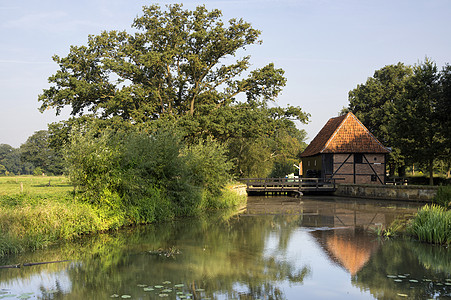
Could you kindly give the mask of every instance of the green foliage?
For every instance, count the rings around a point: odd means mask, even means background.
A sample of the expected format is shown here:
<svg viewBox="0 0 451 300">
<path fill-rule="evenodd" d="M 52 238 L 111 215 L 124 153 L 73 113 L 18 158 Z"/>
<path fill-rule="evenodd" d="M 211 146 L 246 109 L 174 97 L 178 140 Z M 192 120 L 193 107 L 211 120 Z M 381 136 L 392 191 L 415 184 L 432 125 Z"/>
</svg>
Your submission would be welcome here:
<svg viewBox="0 0 451 300">
<path fill-rule="evenodd" d="M 431 185 L 433 182 L 433 169 L 436 160 L 449 160 L 450 148 L 449 138 L 450 110 L 450 77 L 451 69 L 448 64 L 439 72 L 435 63 L 426 57 L 425 62 L 412 66 L 406 66 L 402 63 L 387 66 L 375 72 L 373 77 L 369 78 L 365 84 L 359 85 L 349 93 L 349 108 L 384 145 L 393 148 L 389 159 L 390 175 L 393 176 L 396 169 L 408 163 L 412 163 L 427 166 Z"/>
<path fill-rule="evenodd" d="M 95 128 L 86 127 L 73 131 L 70 144 L 66 151 L 66 158 L 68 165 L 68 174 L 79 192 L 78 197 L 101 208 L 120 214 L 124 213 L 131 223 L 147 223 L 179 216 L 193 215 L 204 209 L 215 207 L 214 201 L 205 199 L 220 199 L 223 187 L 231 180 L 228 174 L 232 164 L 227 162 L 224 148 L 211 139 L 185 148 L 178 134 L 170 128 L 162 128 L 149 134 L 135 130 L 121 131 L 105 130 L 99 133 Z"/>
<path fill-rule="evenodd" d="M 411 222 L 408 229 L 409 232 L 421 241 L 437 244 L 451 244 L 451 211 L 437 205 L 430 205 L 432 206 L 427 205 L 420 209 L 415 217 Z"/>
<path fill-rule="evenodd" d="M 297 107 L 269 107 L 268 103 L 275 100 L 286 83 L 283 70 L 275 67 L 272 63 L 250 71 L 250 55 L 235 59 L 241 51 L 252 45 L 260 43 L 258 39 L 260 32 L 243 20 L 231 19 L 228 23 L 221 20 L 222 13 L 218 10 L 209 11 L 202 5 L 191 11 L 182 9 L 182 5 L 168 5 L 165 11 L 157 5 L 143 7 L 143 15 L 136 18 L 133 24 L 134 33 L 111 31 L 90 37 L 86 46 L 72 46 L 67 57 L 53 57 L 60 69 L 48 79 L 53 86 L 43 91 L 39 98 L 42 103 L 41 111 L 54 107 L 58 116 L 63 106 L 71 106 L 73 118 L 65 122 L 51 125 L 50 143 L 57 149 L 62 149 L 72 129 L 95 119 L 99 130 L 106 128 L 133 127 L 150 132 L 171 123 L 181 131 L 185 142 L 193 145 L 211 138 L 226 146 L 229 159 L 238 165 L 232 170 L 236 176 L 267 175 L 270 171 L 275 158 L 280 154 L 278 136 L 279 132 L 290 132 L 289 136 L 305 137 L 305 132 L 297 129 L 293 120 L 307 123 L 309 115 Z"/>
<path fill-rule="evenodd" d="M 41 176 L 44 172 L 42 168 L 40 167 L 38 167 L 33 170 L 33 175 L 36 176 Z"/>
<path fill-rule="evenodd" d="M 451 208 L 451 186 L 440 186 L 437 191 L 437 193 L 433 200 L 433 203 L 435 203 L 447 209 Z"/>
<path fill-rule="evenodd" d="M 188 175 L 196 186 L 203 188 L 206 192 L 212 196 L 219 196 L 224 187 L 231 179 L 229 173 L 233 165 L 230 161 L 227 160 L 226 149 L 220 144 L 210 139 L 208 139 L 187 147 L 183 150 L 183 155 L 186 159 Z"/>
<path fill-rule="evenodd" d="M 269 177 L 274 178 L 281 178 L 287 176 L 287 175 L 295 173 L 297 169 L 293 165 L 299 161 L 294 160 L 285 160 L 283 161 L 276 161 L 273 166 L 273 168 L 270 174 L 269 173 Z"/>
<path fill-rule="evenodd" d="M 44 91 L 38 100 L 42 102 L 41 109 L 56 108 L 58 114 L 65 105 L 72 105 L 72 115 L 82 115 L 88 110 L 105 118 L 118 116 L 133 123 L 145 122 L 150 119 L 157 119 L 164 115 L 193 115 L 198 107 L 205 105 L 221 106 L 230 104 L 239 93 L 246 94 L 248 99 L 252 101 L 259 99 L 264 101 L 273 100 L 285 84 L 282 70 L 274 68 L 273 64 L 251 71 L 248 77 L 243 79 L 243 74 L 250 66 L 250 56 L 246 56 L 227 65 L 225 59 L 232 60 L 239 50 L 258 43 L 259 30 L 253 29 L 250 24 L 242 20 L 232 19 L 227 23 L 221 20 L 222 13 L 217 9 L 209 11 L 202 5 L 191 11 L 182 9 L 182 5 L 167 5 L 167 10 L 162 10 L 157 4 L 143 8 L 143 15 L 136 18 L 133 23 L 134 33 L 111 31 L 95 36 L 90 36 L 86 46 L 72 46 L 68 56 L 61 58 L 54 55 L 54 60 L 61 68 L 48 80 L 55 85 Z"/>
<path fill-rule="evenodd" d="M 35 132 L 32 136 L 30 136 L 27 140 L 20 148 L 20 153 L 21 159 L 24 163 L 28 163 L 32 165 L 36 168 L 38 167 L 42 170 L 41 175 L 43 173 L 62 174 L 63 170 L 63 165 L 62 154 L 54 149 L 50 147 L 49 140 L 49 132 L 45 130 Z"/>
</svg>

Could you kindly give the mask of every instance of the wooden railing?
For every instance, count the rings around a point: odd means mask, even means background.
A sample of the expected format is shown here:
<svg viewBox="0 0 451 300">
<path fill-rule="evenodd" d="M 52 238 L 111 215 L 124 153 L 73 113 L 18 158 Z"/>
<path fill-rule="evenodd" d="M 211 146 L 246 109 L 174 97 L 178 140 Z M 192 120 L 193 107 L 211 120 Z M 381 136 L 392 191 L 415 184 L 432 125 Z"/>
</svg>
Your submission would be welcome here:
<svg viewBox="0 0 451 300">
<path fill-rule="evenodd" d="M 245 184 L 246 184 L 248 192 L 293 192 L 316 191 L 318 192 L 323 191 L 335 191 L 336 189 L 335 179 L 309 178 L 244 178 L 239 180 Z"/>
</svg>

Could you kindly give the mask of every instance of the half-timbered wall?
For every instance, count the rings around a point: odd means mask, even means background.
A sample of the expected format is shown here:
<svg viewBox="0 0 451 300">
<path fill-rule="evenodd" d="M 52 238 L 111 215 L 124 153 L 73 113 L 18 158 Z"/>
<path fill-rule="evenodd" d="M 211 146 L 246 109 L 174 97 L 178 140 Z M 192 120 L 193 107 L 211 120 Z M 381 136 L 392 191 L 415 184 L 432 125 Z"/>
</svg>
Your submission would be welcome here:
<svg viewBox="0 0 451 300">
<path fill-rule="evenodd" d="M 337 182 L 342 183 L 369 184 L 385 184 L 385 154 L 361 154 L 357 153 L 355 154 L 335 154 L 333 158 L 334 172 L 333 178 L 337 179 Z"/>
</svg>

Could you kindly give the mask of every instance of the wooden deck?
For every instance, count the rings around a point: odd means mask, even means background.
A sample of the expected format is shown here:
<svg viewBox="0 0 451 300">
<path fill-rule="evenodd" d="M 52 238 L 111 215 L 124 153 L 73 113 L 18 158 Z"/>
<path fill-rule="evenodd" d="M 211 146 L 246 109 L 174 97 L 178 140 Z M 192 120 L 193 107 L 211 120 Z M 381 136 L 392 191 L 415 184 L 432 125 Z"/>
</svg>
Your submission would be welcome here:
<svg viewBox="0 0 451 300">
<path fill-rule="evenodd" d="M 246 190 L 248 194 L 255 194 L 262 193 L 266 194 L 271 193 L 275 194 L 286 193 L 291 193 L 302 194 L 306 192 L 310 193 L 333 192 L 336 190 L 335 179 L 329 179 L 326 181 L 320 178 L 244 178 L 244 179 L 239 180 L 247 185 Z"/>
</svg>

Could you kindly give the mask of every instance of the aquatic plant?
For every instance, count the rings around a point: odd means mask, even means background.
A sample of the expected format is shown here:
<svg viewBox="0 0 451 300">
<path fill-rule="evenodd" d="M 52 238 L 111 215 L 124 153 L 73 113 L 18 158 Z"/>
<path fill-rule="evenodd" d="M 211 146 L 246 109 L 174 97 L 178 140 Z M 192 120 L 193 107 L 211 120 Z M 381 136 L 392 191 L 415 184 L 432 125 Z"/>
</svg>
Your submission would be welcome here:
<svg viewBox="0 0 451 300">
<path fill-rule="evenodd" d="M 373 231 L 377 236 L 386 238 L 388 239 L 399 235 L 405 231 L 406 225 L 406 221 L 403 219 L 395 219 L 389 226 L 385 227 L 381 224 L 373 228 Z"/>
<path fill-rule="evenodd" d="M 420 209 L 409 225 L 408 230 L 410 233 L 421 241 L 437 244 L 451 244 L 451 211 L 447 210 L 443 207 L 433 204 L 431 205 L 426 205 Z"/>
</svg>

